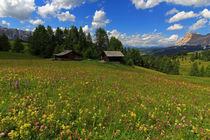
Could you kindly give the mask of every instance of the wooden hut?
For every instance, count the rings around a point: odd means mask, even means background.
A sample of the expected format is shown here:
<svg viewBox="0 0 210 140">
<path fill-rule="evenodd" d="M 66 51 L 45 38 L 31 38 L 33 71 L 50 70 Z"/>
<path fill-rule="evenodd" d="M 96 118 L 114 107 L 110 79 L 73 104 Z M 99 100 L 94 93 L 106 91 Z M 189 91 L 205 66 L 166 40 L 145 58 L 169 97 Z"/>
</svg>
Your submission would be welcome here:
<svg viewBox="0 0 210 140">
<path fill-rule="evenodd" d="M 124 56 L 121 51 L 104 51 L 102 55 L 102 57 L 104 61 L 113 62 L 121 62 Z"/>
<path fill-rule="evenodd" d="M 66 50 L 60 53 L 56 54 L 54 54 L 55 61 L 56 60 L 82 60 L 82 56 L 75 52 L 71 50 Z"/>
</svg>

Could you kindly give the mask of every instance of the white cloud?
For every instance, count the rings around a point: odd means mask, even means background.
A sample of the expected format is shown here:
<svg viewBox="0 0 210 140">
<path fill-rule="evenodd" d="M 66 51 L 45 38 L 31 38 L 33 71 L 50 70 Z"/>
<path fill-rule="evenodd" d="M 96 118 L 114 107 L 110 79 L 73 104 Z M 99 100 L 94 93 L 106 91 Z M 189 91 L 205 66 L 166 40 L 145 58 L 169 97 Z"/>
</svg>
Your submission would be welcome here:
<svg viewBox="0 0 210 140">
<path fill-rule="evenodd" d="M 68 13 L 70 12 L 68 11 L 64 12 L 60 13 L 62 14 L 57 14 L 57 16 L 60 22 L 61 21 L 70 21 L 74 22 L 76 17 L 72 14 Z"/>
<path fill-rule="evenodd" d="M 210 11 L 207 9 L 205 9 L 201 12 L 200 13 L 204 18 L 206 18 L 210 19 Z"/>
<path fill-rule="evenodd" d="M 8 26 L 9 28 L 10 24 L 11 23 L 9 23 L 4 20 L 2 20 L 2 24 Z"/>
<path fill-rule="evenodd" d="M 28 19 L 33 11 L 35 11 L 35 5 L 34 0 L 0 0 L 0 17 L 12 17 L 17 19 L 24 20 Z"/>
<path fill-rule="evenodd" d="M 30 29 L 25 29 L 25 31 L 30 31 Z"/>
<path fill-rule="evenodd" d="M 37 13 L 44 18 L 45 18 L 49 15 L 55 16 L 56 15 L 56 11 L 59 9 L 57 7 L 48 3 L 46 5 L 39 7 L 38 6 L 38 10 Z"/>
<path fill-rule="evenodd" d="M 37 13 L 43 17 L 44 18 L 45 18 L 49 15 L 54 16 L 56 16 L 61 9 L 64 9 L 69 10 L 79 6 L 83 4 L 85 4 L 86 0 L 50 0 L 52 1 L 48 1 L 46 4 L 46 5 L 38 7 L 38 9 Z"/>
<path fill-rule="evenodd" d="M 183 26 L 179 24 L 175 24 L 171 26 L 166 29 L 171 31 L 172 30 L 179 30 L 183 29 Z"/>
<path fill-rule="evenodd" d="M 173 45 L 178 41 L 179 37 L 179 36 L 175 34 L 173 35 L 168 38 L 164 38 L 157 41 L 161 44 L 165 44 L 170 45 L 168 44 Z"/>
<path fill-rule="evenodd" d="M 154 7 L 158 5 L 162 2 L 171 3 L 180 5 L 189 6 L 197 6 L 195 7 L 204 6 L 208 6 L 210 5 L 210 1 L 208 0 L 132 0 L 132 3 L 135 5 L 136 9 L 145 9 Z"/>
<path fill-rule="evenodd" d="M 187 12 L 183 11 L 178 13 L 177 14 L 170 18 L 168 22 L 170 23 L 177 22 L 181 20 L 182 20 L 195 17 L 199 15 L 197 13 L 196 15 L 193 11 Z"/>
<path fill-rule="evenodd" d="M 107 32 L 109 36 L 109 37 L 113 36 L 117 38 L 122 41 L 123 45 L 127 46 L 140 47 L 147 47 L 164 46 L 169 46 L 173 45 L 178 41 L 179 37 L 178 35 L 173 35 L 169 37 L 168 38 L 161 35 L 161 33 L 157 33 L 155 32 L 147 34 L 139 35 L 141 34 L 132 35 L 128 36 L 128 35 L 124 33 L 124 34 L 121 33 L 116 30 L 112 30 L 114 31 L 109 31 Z"/>
<path fill-rule="evenodd" d="M 172 9 L 166 13 L 166 16 L 171 15 L 172 15 L 179 12 L 180 11 L 175 8 Z"/>
<path fill-rule="evenodd" d="M 34 25 L 40 24 L 44 24 L 44 21 L 40 20 L 42 19 L 31 20 L 33 19 L 29 20 L 30 23 Z"/>
<path fill-rule="evenodd" d="M 196 22 L 196 23 L 189 27 L 189 31 L 194 31 L 199 29 L 205 27 L 205 24 L 209 21 L 206 19 L 201 19 Z"/>
<path fill-rule="evenodd" d="M 101 27 L 106 27 L 106 24 L 110 23 L 110 20 L 108 19 L 106 19 L 106 13 L 102 10 L 97 11 L 97 9 L 93 18 L 92 27 L 93 29 Z"/>
<path fill-rule="evenodd" d="M 83 27 L 83 31 L 87 33 L 88 31 L 89 33 L 90 29 L 88 25 L 86 25 Z"/>
</svg>

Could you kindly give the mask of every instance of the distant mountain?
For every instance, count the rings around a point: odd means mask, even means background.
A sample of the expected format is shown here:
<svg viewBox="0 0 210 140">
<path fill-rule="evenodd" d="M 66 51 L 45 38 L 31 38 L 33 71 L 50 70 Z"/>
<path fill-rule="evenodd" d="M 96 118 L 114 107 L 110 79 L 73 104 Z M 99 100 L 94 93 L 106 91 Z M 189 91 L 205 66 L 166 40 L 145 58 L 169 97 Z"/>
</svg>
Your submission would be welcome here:
<svg viewBox="0 0 210 140">
<path fill-rule="evenodd" d="M 32 32 L 30 31 L 26 31 L 15 29 L 11 29 L 3 27 L 0 26 L 0 35 L 4 33 L 7 35 L 10 40 L 16 40 L 14 39 L 19 38 L 23 40 L 24 41 L 28 41 L 28 39 Z"/>
<path fill-rule="evenodd" d="M 180 41 L 175 44 L 175 46 L 201 46 L 205 47 L 210 45 L 210 33 L 206 35 L 201 35 L 196 33 L 192 33 L 192 34 L 188 32 L 189 33 L 186 33 L 185 37 L 180 40 Z"/>
<path fill-rule="evenodd" d="M 177 53 L 184 51 L 192 52 L 206 50 L 210 49 L 210 33 L 206 35 L 202 35 L 195 33 L 186 33 L 185 37 L 183 38 L 174 45 L 176 46 L 166 47 L 157 48 L 147 49 L 142 49 L 143 54 L 146 56 L 151 54 L 158 55 L 169 55 Z"/>
</svg>

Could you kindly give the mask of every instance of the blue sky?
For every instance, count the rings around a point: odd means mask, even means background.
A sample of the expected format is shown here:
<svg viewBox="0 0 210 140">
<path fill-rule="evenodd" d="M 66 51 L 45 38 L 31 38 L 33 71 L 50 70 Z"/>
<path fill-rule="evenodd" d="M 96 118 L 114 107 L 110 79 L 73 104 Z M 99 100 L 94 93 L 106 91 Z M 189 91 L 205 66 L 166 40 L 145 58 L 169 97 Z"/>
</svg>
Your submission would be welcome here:
<svg viewBox="0 0 210 140">
<path fill-rule="evenodd" d="M 169 46 L 174 44 L 188 32 L 196 32 L 202 34 L 207 34 L 210 30 L 210 0 L 9 0 L 1 0 L 0 5 L 0 26 L 12 28 L 17 28 L 23 30 L 34 30 L 34 28 L 40 24 L 47 26 L 48 25 L 55 29 L 57 27 L 65 28 L 65 27 L 69 28 L 73 25 L 79 27 L 83 27 L 84 31 L 88 33 L 89 31 L 94 37 L 95 30 L 100 27 L 105 28 L 109 36 L 114 36 L 121 40 L 125 46 L 143 47 L 158 46 Z"/>
</svg>

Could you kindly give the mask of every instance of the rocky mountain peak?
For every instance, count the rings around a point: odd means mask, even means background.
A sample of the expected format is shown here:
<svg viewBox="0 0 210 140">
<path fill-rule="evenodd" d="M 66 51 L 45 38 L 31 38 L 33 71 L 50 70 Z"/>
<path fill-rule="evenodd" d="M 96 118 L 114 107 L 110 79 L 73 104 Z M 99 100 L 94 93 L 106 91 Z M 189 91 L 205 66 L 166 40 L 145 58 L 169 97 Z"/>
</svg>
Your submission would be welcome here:
<svg viewBox="0 0 210 140">
<path fill-rule="evenodd" d="M 16 40 L 14 39 L 19 38 L 23 40 L 24 41 L 28 41 L 28 39 L 30 36 L 32 32 L 30 31 L 26 31 L 15 29 L 11 29 L 3 27 L 0 26 L 0 35 L 4 33 L 7 35 L 10 40 Z"/>
<path fill-rule="evenodd" d="M 184 45 L 191 46 L 205 46 L 203 47 L 210 45 L 210 34 L 205 35 L 201 35 L 197 33 L 188 33 L 190 32 L 186 33 L 185 37 L 181 39 L 181 40 L 176 43 L 176 46 L 186 46 Z"/>
</svg>

